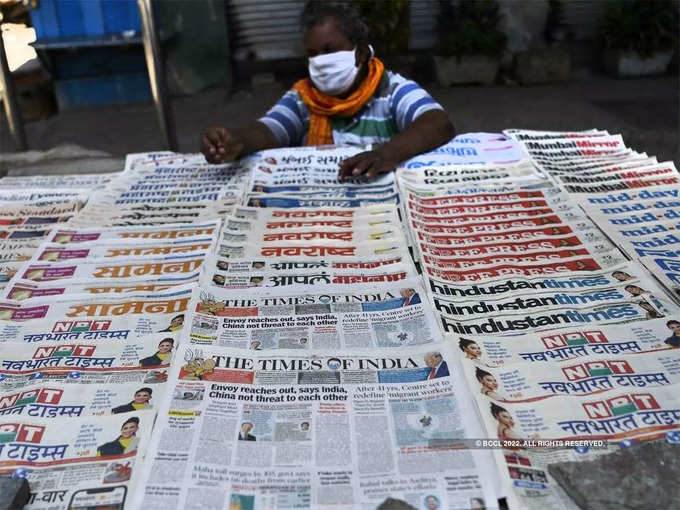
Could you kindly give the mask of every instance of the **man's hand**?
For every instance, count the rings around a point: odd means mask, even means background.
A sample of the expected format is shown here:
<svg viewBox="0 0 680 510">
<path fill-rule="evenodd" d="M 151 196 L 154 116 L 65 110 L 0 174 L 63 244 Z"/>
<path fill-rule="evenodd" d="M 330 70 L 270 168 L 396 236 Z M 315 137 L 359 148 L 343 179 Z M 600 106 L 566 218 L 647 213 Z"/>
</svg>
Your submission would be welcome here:
<svg viewBox="0 0 680 510">
<path fill-rule="evenodd" d="M 354 179 L 364 177 L 368 180 L 372 180 L 379 175 L 393 171 L 397 167 L 399 160 L 390 156 L 381 147 L 375 150 L 363 152 L 346 159 L 339 164 L 340 168 L 338 177 L 339 181 L 343 181 L 347 179 Z"/>
<path fill-rule="evenodd" d="M 245 146 L 245 141 L 240 137 L 236 131 L 220 126 L 212 126 L 207 128 L 201 139 L 201 151 L 209 163 L 218 164 L 233 161 L 239 157 Z"/>
</svg>

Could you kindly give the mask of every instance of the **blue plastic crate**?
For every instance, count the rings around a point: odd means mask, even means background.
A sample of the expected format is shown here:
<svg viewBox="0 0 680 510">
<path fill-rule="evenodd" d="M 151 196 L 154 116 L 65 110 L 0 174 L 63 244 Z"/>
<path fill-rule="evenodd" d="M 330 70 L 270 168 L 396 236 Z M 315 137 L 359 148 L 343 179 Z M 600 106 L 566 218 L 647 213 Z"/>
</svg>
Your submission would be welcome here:
<svg viewBox="0 0 680 510">
<path fill-rule="evenodd" d="M 143 47 L 139 45 L 129 45 L 127 46 L 94 47 L 48 50 L 39 50 L 44 63 L 54 79 L 59 80 L 80 77 L 127 73 L 141 73 L 147 70 Z"/>
<path fill-rule="evenodd" d="M 55 90 L 60 111 L 70 110 L 95 106 L 112 105 L 121 105 L 142 102 L 150 102 L 152 98 L 148 77 L 146 73 L 128 73 L 113 75 L 57 80 L 55 84 Z"/>
<path fill-rule="evenodd" d="M 131 30 L 140 31 L 141 27 L 139 12 L 136 0 L 39 0 L 38 7 L 29 9 L 32 24 L 35 29 L 37 39 L 84 36 L 92 36 L 115 33 Z"/>
</svg>

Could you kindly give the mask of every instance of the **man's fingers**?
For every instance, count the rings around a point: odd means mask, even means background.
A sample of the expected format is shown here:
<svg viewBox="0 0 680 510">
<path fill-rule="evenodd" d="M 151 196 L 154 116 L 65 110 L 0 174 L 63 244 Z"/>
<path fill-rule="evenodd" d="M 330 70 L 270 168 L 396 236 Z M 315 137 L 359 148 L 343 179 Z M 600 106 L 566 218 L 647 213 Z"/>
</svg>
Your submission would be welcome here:
<svg viewBox="0 0 680 510">
<path fill-rule="evenodd" d="M 221 144 L 224 136 L 220 133 L 223 128 L 215 127 L 210 127 L 205 131 L 205 136 L 209 141 L 212 145 L 217 146 Z"/>
<path fill-rule="evenodd" d="M 232 161 L 238 158 L 244 147 L 244 143 L 231 140 L 230 139 L 230 143 L 224 147 L 222 151 L 220 151 L 220 156 L 226 161 Z"/>
<path fill-rule="evenodd" d="M 207 155 L 207 154 L 211 154 L 215 153 L 215 148 L 206 135 L 204 135 L 201 139 L 201 152 L 202 152 Z"/>
<path fill-rule="evenodd" d="M 367 157 L 358 161 L 353 167 L 355 167 L 351 171 L 351 176 L 356 177 L 360 176 L 369 171 L 371 167 L 375 164 L 375 159 Z"/>
<path fill-rule="evenodd" d="M 347 176 L 351 174 L 351 172 L 358 161 L 362 158 L 364 153 L 362 153 L 351 157 L 344 160 L 339 163 L 340 168 L 340 172 L 339 172 L 341 180 Z"/>
<path fill-rule="evenodd" d="M 372 180 L 374 179 L 379 175 L 387 172 L 383 169 L 379 169 L 377 166 L 373 166 L 366 174 L 366 179 L 368 180 Z"/>
</svg>

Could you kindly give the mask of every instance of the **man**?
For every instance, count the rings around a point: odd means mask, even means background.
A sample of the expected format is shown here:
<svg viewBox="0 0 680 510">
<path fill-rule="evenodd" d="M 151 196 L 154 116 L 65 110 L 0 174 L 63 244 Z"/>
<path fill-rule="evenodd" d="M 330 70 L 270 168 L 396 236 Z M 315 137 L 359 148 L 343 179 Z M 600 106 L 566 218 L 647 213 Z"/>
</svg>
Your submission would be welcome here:
<svg viewBox="0 0 680 510">
<path fill-rule="evenodd" d="M 142 367 L 158 366 L 170 363 L 170 354 L 174 345 L 174 339 L 168 337 L 160 341 L 158 345 L 158 349 L 154 355 L 141 359 L 139 365 Z"/>
<path fill-rule="evenodd" d="M 152 395 L 152 389 L 147 386 L 136 391 L 132 401 L 126 404 L 112 408 L 112 414 L 117 414 L 151 408 L 152 407 L 149 403 Z"/>
<path fill-rule="evenodd" d="M 248 421 L 242 423 L 240 431 L 239 430 L 238 440 L 256 441 L 256 437 L 250 433 L 254 426 L 252 422 L 246 422 Z"/>
<path fill-rule="evenodd" d="M 306 5 L 302 17 L 304 46 L 308 57 L 309 77 L 299 81 L 260 119 L 236 130 L 216 125 L 208 128 L 201 139 L 201 150 L 210 163 L 225 163 L 263 149 L 304 145 L 352 145 L 375 144 L 373 150 L 360 153 L 340 163 L 338 179 L 366 177 L 371 180 L 380 174 L 393 171 L 400 162 L 444 144 L 454 136 L 454 128 L 441 106 L 420 86 L 385 68 L 368 43 L 368 27 L 350 6 L 326 2 L 312 1 Z"/>
<path fill-rule="evenodd" d="M 425 363 L 430 369 L 427 379 L 432 379 L 449 376 L 449 373 L 447 363 L 443 359 L 441 353 L 437 352 L 432 352 L 425 355 L 424 359 Z"/>
<path fill-rule="evenodd" d="M 419 295 L 412 287 L 407 289 L 401 289 L 399 294 L 403 297 L 402 304 L 402 308 L 407 306 L 421 303 Z"/>
<path fill-rule="evenodd" d="M 666 324 L 669 329 L 670 329 L 672 333 L 664 342 L 666 344 L 670 346 L 675 348 L 680 347 L 680 321 L 676 320 L 669 320 Z"/>
<path fill-rule="evenodd" d="M 139 426 L 139 417 L 131 417 L 123 423 L 119 437 L 113 441 L 103 444 L 97 448 L 97 456 L 106 456 L 119 455 L 136 451 L 139 443 L 139 438 L 135 437 Z"/>
</svg>

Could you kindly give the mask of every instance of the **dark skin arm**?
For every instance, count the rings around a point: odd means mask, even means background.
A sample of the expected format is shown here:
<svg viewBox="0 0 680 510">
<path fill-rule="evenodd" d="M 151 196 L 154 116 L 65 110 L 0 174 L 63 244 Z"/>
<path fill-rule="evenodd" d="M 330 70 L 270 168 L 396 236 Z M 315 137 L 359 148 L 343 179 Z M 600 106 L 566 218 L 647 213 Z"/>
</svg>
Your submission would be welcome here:
<svg viewBox="0 0 680 510">
<path fill-rule="evenodd" d="M 363 176 L 370 181 L 379 175 L 393 171 L 400 162 L 422 153 L 432 150 L 449 141 L 455 134 L 455 129 L 444 110 L 430 110 L 421 115 L 410 124 L 407 129 L 395 136 L 389 141 L 370 151 L 363 152 L 345 160 L 340 163 L 339 180 L 352 179 Z"/>
<path fill-rule="evenodd" d="M 254 121 L 246 126 L 234 129 L 218 126 L 210 126 L 201 137 L 201 151 L 209 163 L 216 164 L 231 162 L 241 157 L 261 150 L 279 147 L 280 145 L 270 130 L 262 122 Z"/>
</svg>

